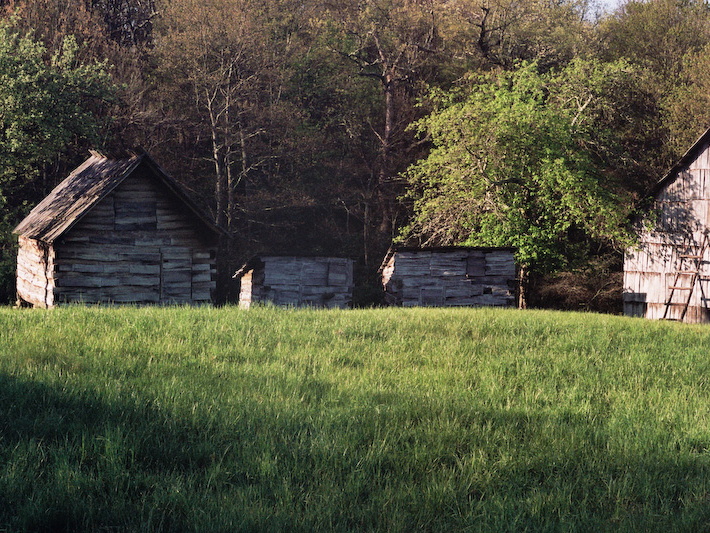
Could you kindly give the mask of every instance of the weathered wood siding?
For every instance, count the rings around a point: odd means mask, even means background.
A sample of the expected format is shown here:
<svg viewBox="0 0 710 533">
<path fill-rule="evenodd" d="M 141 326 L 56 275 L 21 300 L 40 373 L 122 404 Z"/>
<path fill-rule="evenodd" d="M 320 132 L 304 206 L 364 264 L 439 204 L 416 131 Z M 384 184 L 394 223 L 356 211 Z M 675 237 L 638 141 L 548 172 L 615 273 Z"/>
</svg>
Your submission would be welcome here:
<svg viewBox="0 0 710 533">
<path fill-rule="evenodd" d="M 36 240 L 20 236 L 17 263 L 17 292 L 19 299 L 36 307 L 48 308 L 54 306 L 55 270 L 54 250 L 51 246 Z"/>
<path fill-rule="evenodd" d="M 255 267 L 247 271 L 241 276 L 240 299 L 240 307 L 247 308 L 254 302 L 268 302 L 276 305 L 336 308 L 346 308 L 351 306 L 353 283 L 353 261 L 347 258 L 279 256 L 265 256 L 259 258 Z"/>
<path fill-rule="evenodd" d="M 55 303 L 76 302 L 99 303 L 134 303 L 145 304 L 174 303 L 197 304 L 210 302 L 215 286 L 215 277 L 213 236 L 199 233 L 194 219 L 159 182 L 140 169 L 125 180 L 119 187 L 96 205 L 64 236 L 54 243 L 56 276 L 55 283 Z"/>
<path fill-rule="evenodd" d="M 686 270 L 692 263 L 686 259 L 682 264 L 679 256 L 684 252 L 693 252 L 685 246 L 689 243 L 701 244 L 710 218 L 710 151 L 706 143 L 692 161 L 678 171 L 677 177 L 662 187 L 656 196 L 654 207 L 648 218 L 638 224 L 640 245 L 626 251 L 624 262 L 624 311 L 625 315 L 659 319 L 663 318 L 671 287 L 681 266 Z M 689 322 L 709 322 L 706 295 L 710 297 L 710 249 L 707 249 L 700 265 L 700 273 L 684 321 Z M 676 290 L 666 318 L 675 319 L 679 318 L 689 291 Z M 677 285 L 688 285 L 690 275 L 683 275 Z"/>
<path fill-rule="evenodd" d="M 516 275 L 516 267 L 512 249 L 466 249 L 462 248 L 443 250 L 400 250 L 391 254 L 383 265 L 381 272 L 386 302 L 391 305 L 402 306 L 512 306 L 515 302 L 514 291 Z"/>
</svg>

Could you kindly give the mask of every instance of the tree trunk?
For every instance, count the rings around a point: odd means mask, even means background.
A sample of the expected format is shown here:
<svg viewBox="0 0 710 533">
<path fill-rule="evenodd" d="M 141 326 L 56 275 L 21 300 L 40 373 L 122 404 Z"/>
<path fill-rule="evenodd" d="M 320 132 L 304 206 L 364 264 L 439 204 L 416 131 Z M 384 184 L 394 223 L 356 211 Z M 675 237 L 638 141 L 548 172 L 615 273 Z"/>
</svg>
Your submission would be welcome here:
<svg viewBox="0 0 710 533">
<path fill-rule="evenodd" d="M 215 184 L 216 206 L 216 223 L 220 226 L 227 228 L 228 223 L 227 216 L 227 206 L 228 186 L 226 176 L 226 169 L 222 155 L 216 146 L 213 145 L 213 157 L 215 168 Z"/>
<path fill-rule="evenodd" d="M 216 223 L 221 226 L 227 229 L 228 219 L 227 215 L 229 187 L 227 172 L 228 169 L 219 132 L 219 120 L 218 115 L 214 108 L 215 100 L 214 96 L 207 95 L 207 109 L 210 121 L 210 131 L 212 147 L 212 158 L 215 170 Z"/>
<path fill-rule="evenodd" d="M 383 81 L 385 100 L 385 119 L 383 132 L 380 138 L 379 163 L 377 190 L 377 200 L 380 217 L 379 231 L 381 235 L 388 235 L 392 233 L 394 221 L 394 204 L 395 200 L 390 182 L 393 170 L 392 160 L 392 147 L 396 116 L 395 84 L 391 75 L 386 74 Z"/>
<path fill-rule="evenodd" d="M 524 265 L 519 266 L 518 281 L 518 309 L 527 309 L 528 296 L 529 282 L 529 273 L 528 268 Z"/>
</svg>

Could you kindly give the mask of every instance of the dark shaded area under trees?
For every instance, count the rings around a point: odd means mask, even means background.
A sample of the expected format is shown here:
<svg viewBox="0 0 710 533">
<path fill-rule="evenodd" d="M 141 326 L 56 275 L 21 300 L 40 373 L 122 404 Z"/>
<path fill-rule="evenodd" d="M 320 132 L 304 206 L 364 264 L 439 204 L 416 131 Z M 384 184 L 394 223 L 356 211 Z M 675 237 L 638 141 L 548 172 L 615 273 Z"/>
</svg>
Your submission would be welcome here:
<svg viewBox="0 0 710 533">
<path fill-rule="evenodd" d="M 595 0 L 530 1 L 492 0 L 277 0 L 266 3 L 251 0 L 81 0 L 70 4 L 57 0 L 2 0 L 2 58 L 36 66 L 39 78 L 56 80 L 47 101 L 26 88 L 7 86 L 0 90 L 0 152 L 6 165 L 1 175 L 0 300 L 13 301 L 14 250 L 10 231 L 16 222 L 82 159 L 90 146 L 112 151 L 140 146 L 166 168 L 234 237 L 224 243 L 221 264 L 223 301 L 235 296 L 228 274 L 254 253 L 282 251 L 357 257 L 357 304 L 376 304 L 375 271 L 393 239 L 405 237 L 409 243 L 519 245 L 514 223 L 494 234 L 483 226 L 517 202 L 532 226 L 547 229 L 547 235 L 529 234 L 522 254 L 529 276 L 530 305 L 617 311 L 613 281 L 624 241 L 622 221 L 595 228 L 572 220 L 595 216 L 578 205 L 559 203 L 554 194 L 540 203 L 540 179 L 595 185 L 604 197 L 604 208 L 629 214 L 685 147 L 709 125 L 707 50 L 710 46 L 710 9 L 699 0 L 627 0 L 615 13 L 601 13 Z M 432 126 L 476 94 L 491 94 L 508 84 L 510 92 L 476 102 L 476 123 L 483 126 L 474 146 L 451 126 L 433 134 Z M 440 143 L 465 152 L 472 172 L 444 172 L 436 179 L 459 180 L 444 187 L 426 177 Z M 522 149 L 541 171 L 524 176 L 504 162 Z M 546 132 L 526 130 L 504 121 L 516 117 L 545 117 Z M 52 117 L 52 121 L 11 121 L 10 101 L 22 101 L 26 115 Z M 510 81 L 531 64 L 542 81 L 537 88 Z M 566 221 L 561 225 L 537 224 L 535 217 L 551 217 Z M 71 105 L 76 122 L 56 119 Z M 567 245 L 553 249 L 544 246 L 562 235 Z M 510 97 L 511 115 L 494 111 Z M 472 117 L 449 117 L 458 125 Z M 94 82 L 85 88 L 77 77 Z"/>
</svg>

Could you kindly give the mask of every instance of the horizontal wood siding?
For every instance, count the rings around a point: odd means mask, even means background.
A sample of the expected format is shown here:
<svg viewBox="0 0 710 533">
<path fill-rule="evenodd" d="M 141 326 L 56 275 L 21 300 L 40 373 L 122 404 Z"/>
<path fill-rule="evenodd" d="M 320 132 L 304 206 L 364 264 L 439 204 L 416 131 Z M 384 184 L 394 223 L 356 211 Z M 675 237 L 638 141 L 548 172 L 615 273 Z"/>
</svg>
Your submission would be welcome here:
<svg viewBox="0 0 710 533">
<path fill-rule="evenodd" d="M 262 265 L 246 273 L 241 279 L 240 306 L 246 308 L 255 302 L 269 302 L 276 305 L 293 306 L 304 306 L 334 308 L 346 308 L 351 306 L 353 283 L 353 261 L 344 258 L 278 256 L 259 257 Z"/>
<path fill-rule="evenodd" d="M 156 180 L 140 170 L 130 176 L 113 192 L 103 199 L 56 244 L 57 256 L 56 298 L 58 302 L 125 303 L 152 304 L 166 303 L 197 304 L 210 302 L 216 285 L 215 248 L 210 236 L 200 233 L 196 228 L 196 219 Z"/>
<path fill-rule="evenodd" d="M 17 275 L 16 282 L 18 298 L 23 302 L 42 308 L 54 306 L 55 266 L 55 255 L 52 246 L 20 235 L 17 262 Z"/>
<path fill-rule="evenodd" d="M 700 244 L 707 229 L 710 215 L 710 155 L 706 146 L 698 156 L 658 193 L 651 214 L 638 225 L 639 245 L 625 252 L 623 289 L 624 313 L 630 316 L 644 316 L 651 319 L 679 318 L 689 293 L 685 290 L 675 290 L 667 312 L 666 305 L 671 295 L 670 287 L 676 285 L 676 273 L 694 268 L 693 261 L 681 259 L 681 253 L 696 251 L 687 244 Z M 708 322 L 707 303 L 705 295 L 710 296 L 710 249 L 707 249 L 701 262 L 699 278 L 694 288 L 684 320 L 688 322 Z M 681 275 L 676 286 L 689 287 L 689 275 Z"/>
<path fill-rule="evenodd" d="M 386 302 L 391 305 L 408 306 L 512 306 L 515 300 L 512 288 L 515 284 L 516 268 L 512 251 L 492 249 L 459 249 L 443 251 L 435 250 L 396 251 L 388 259 L 381 270 Z"/>
</svg>

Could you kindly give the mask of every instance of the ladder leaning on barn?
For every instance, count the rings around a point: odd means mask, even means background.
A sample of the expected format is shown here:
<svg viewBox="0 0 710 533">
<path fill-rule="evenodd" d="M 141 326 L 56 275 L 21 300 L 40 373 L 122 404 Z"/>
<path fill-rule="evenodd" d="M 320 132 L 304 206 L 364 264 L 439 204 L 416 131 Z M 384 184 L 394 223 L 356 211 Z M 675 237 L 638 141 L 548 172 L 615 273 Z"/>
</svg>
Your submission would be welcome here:
<svg viewBox="0 0 710 533">
<path fill-rule="evenodd" d="M 679 264 L 678 269 L 675 273 L 674 279 L 672 285 L 667 287 L 668 295 L 663 316 L 663 320 L 670 320 L 683 321 L 691 301 L 694 290 L 699 277 L 704 255 L 709 243 L 707 230 L 703 236 L 701 244 L 699 245 L 691 240 L 675 247 L 678 252 Z M 688 295 L 680 302 L 673 302 L 673 298 L 677 290 Z M 680 316 L 673 317 L 669 316 L 669 312 L 672 307 L 680 307 Z M 701 296 L 704 307 L 706 304 L 706 299 L 702 283 L 700 283 Z M 688 285 L 681 285 L 681 280 L 688 280 Z M 679 252 L 682 247 L 683 251 Z"/>
</svg>

